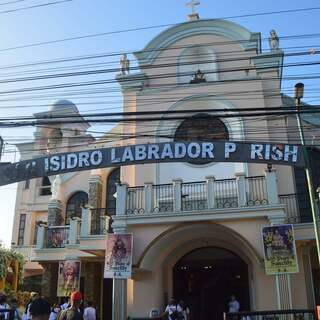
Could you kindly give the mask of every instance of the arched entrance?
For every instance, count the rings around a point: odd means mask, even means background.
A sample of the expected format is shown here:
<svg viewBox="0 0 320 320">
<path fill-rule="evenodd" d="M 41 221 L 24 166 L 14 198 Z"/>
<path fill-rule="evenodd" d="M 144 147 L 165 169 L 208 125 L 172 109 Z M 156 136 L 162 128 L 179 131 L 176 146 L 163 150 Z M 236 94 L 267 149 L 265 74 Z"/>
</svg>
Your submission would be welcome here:
<svg viewBox="0 0 320 320">
<path fill-rule="evenodd" d="M 228 311 L 228 304 L 231 294 L 235 294 L 241 306 L 241 310 L 250 310 L 250 300 L 249 289 L 248 268 L 247 264 L 237 255 L 223 248 L 211 247 L 206 247 L 193 250 L 181 258 L 174 267 L 173 272 L 173 292 L 176 299 L 183 299 L 190 307 L 193 320 L 222 319 L 224 311 Z"/>
</svg>

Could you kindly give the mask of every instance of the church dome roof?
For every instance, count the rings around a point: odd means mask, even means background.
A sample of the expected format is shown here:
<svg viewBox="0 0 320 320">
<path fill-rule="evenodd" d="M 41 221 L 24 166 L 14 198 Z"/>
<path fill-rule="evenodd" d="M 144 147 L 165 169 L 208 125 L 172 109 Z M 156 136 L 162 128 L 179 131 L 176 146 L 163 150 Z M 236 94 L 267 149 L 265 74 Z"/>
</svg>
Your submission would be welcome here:
<svg viewBox="0 0 320 320">
<path fill-rule="evenodd" d="M 64 99 L 60 100 L 59 100 L 52 104 L 50 108 L 50 111 L 57 113 L 68 113 L 72 112 L 73 113 L 77 113 L 79 112 L 78 109 L 74 103 L 68 100 L 62 100 Z"/>
<path fill-rule="evenodd" d="M 195 35 L 208 34 L 212 34 L 224 37 L 236 42 L 245 49 L 256 49 L 259 53 L 261 50 L 261 34 L 253 32 L 238 24 L 233 22 L 221 19 L 201 19 L 199 20 L 191 21 L 175 25 L 165 30 L 159 34 L 148 43 L 143 50 L 134 53 L 139 62 L 140 65 L 147 65 L 152 63 L 161 52 L 164 49 L 184 38 Z"/>
</svg>

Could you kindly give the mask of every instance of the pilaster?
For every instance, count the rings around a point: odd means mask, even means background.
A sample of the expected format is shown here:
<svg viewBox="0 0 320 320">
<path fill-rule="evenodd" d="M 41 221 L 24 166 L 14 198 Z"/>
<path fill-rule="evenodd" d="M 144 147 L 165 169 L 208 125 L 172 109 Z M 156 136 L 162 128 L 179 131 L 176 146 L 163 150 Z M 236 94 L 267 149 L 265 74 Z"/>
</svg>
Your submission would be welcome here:
<svg viewBox="0 0 320 320">
<path fill-rule="evenodd" d="M 62 225 L 62 223 L 64 220 L 62 214 L 62 204 L 60 200 L 55 199 L 51 199 L 48 205 L 48 226 L 57 226 Z"/>
<path fill-rule="evenodd" d="M 127 191 L 128 185 L 125 183 L 121 183 L 123 184 L 117 184 L 117 190 L 116 195 L 117 193 L 116 202 L 116 214 L 117 216 L 126 215 L 127 201 Z"/>
<path fill-rule="evenodd" d="M 102 197 L 102 180 L 100 176 L 101 175 L 93 175 L 89 177 L 89 188 L 88 203 L 90 207 L 95 208 L 99 208 L 101 207 Z"/>
<path fill-rule="evenodd" d="M 174 211 L 178 212 L 181 211 L 182 207 L 182 201 L 181 197 L 182 189 L 182 184 L 183 180 L 181 179 L 174 179 L 173 182 L 174 195 L 173 193 L 174 198 L 173 207 Z"/>
<path fill-rule="evenodd" d="M 279 204 L 278 191 L 277 187 L 276 174 L 276 170 L 274 169 L 267 169 L 266 171 L 265 169 L 266 187 L 267 191 L 268 203 L 272 205 L 277 204 Z"/>
<path fill-rule="evenodd" d="M 207 190 L 207 201 L 208 209 L 216 208 L 214 207 L 216 206 L 214 185 L 215 177 L 213 176 L 208 176 L 204 178 L 206 178 Z"/>
<path fill-rule="evenodd" d="M 310 309 L 314 309 L 316 305 L 314 291 L 314 287 L 312 273 L 312 267 L 310 257 L 310 247 L 306 246 L 301 247 L 302 253 L 302 259 L 304 274 L 305 279 L 305 283 L 307 299 L 308 308 Z"/>
<path fill-rule="evenodd" d="M 239 207 L 243 207 L 247 206 L 247 201 L 246 186 L 245 173 L 241 172 L 242 173 L 235 173 L 237 184 L 238 203 Z"/>
<path fill-rule="evenodd" d="M 145 205 L 144 203 L 145 211 L 146 213 L 150 213 L 152 212 L 153 204 L 153 198 L 152 194 L 153 184 L 151 183 L 145 183 L 144 188 L 144 197 Z"/>
<path fill-rule="evenodd" d="M 281 310 L 289 310 L 293 308 L 292 298 L 291 277 L 289 274 L 282 274 L 280 275 L 276 275 L 276 281 L 277 295 L 278 309 Z"/>
<path fill-rule="evenodd" d="M 87 237 L 90 235 L 91 227 L 91 209 L 87 208 L 89 207 L 84 208 L 83 206 L 81 216 L 81 223 L 80 236 L 83 237 Z"/>
</svg>

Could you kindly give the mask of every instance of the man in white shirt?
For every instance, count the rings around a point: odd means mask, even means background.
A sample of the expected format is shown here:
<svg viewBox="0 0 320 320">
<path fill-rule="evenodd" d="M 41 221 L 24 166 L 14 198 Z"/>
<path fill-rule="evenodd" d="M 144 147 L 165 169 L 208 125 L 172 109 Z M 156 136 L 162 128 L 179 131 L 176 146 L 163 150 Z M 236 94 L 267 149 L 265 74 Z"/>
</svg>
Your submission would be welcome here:
<svg viewBox="0 0 320 320">
<path fill-rule="evenodd" d="M 229 313 L 235 313 L 239 312 L 240 308 L 240 303 L 236 300 L 236 296 L 234 294 L 232 295 L 231 296 L 231 301 L 229 303 Z"/>
<path fill-rule="evenodd" d="M 83 317 L 84 320 L 96 320 L 96 311 L 94 307 L 93 308 L 93 303 L 90 301 L 88 301 L 87 306 L 84 310 Z"/>
</svg>

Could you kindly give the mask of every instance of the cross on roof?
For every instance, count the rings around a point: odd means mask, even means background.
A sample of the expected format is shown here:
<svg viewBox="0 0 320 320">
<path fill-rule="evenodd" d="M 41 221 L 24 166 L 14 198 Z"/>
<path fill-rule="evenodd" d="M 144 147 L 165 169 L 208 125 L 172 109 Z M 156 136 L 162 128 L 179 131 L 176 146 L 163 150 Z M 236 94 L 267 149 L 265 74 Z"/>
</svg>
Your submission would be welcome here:
<svg viewBox="0 0 320 320">
<path fill-rule="evenodd" d="M 194 0 L 189 1 L 191 2 L 186 3 L 186 6 L 191 8 L 192 12 L 192 14 L 196 14 L 196 12 L 195 7 L 199 5 L 200 5 L 200 1 Z"/>
</svg>

